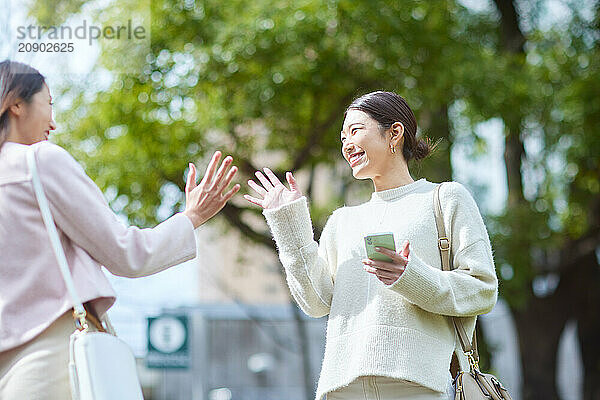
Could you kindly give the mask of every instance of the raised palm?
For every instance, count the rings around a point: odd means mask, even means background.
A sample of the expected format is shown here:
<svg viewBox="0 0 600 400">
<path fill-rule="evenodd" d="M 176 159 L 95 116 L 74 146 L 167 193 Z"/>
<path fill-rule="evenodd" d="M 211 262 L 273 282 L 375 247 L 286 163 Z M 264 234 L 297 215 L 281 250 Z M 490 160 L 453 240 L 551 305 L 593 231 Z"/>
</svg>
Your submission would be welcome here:
<svg viewBox="0 0 600 400">
<path fill-rule="evenodd" d="M 250 202 L 259 206 L 265 209 L 270 209 L 279 207 L 283 205 L 288 204 L 303 196 L 291 172 L 286 173 L 286 178 L 290 188 L 288 189 L 269 168 L 264 168 L 265 174 L 257 170 L 255 174 L 262 186 L 251 180 L 248 181 L 249 186 L 261 197 L 254 197 L 244 194 L 244 198 Z"/>
</svg>

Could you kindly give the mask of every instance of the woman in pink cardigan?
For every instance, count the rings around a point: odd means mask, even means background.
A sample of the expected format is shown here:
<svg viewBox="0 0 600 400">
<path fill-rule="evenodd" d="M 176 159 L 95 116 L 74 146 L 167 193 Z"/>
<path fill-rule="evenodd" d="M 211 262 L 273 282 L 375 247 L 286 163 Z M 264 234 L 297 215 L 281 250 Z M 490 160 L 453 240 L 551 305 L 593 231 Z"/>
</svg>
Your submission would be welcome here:
<svg viewBox="0 0 600 400">
<path fill-rule="evenodd" d="M 196 185 L 196 167 L 191 163 L 185 191 L 186 199 L 185 211 L 177 214 L 150 230 L 124 226 L 109 207 L 100 190 L 85 173 L 81 166 L 62 148 L 47 141 L 50 132 L 55 129 L 52 113 L 52 99 L 44 78 L 38 71 L 24 64 L 4 60 L 0 65 L 0 399 L 69 399 L 70 395 L 67 365 L 69 337 L 74 329 L 71 303 L 52 250 L 36 199 L 26 161 L 26 151 L 33 146 L 41 180 L 55 220 L 76 288 L 90 313 L 102 317 L 115 300 L 115 294 L 101 269 L 102 265 L 115 275 L 133 277 L 150 275 L 195 257 L 196 253 L 194 230 L 216 214 L 239 189 L 239 184 L 226 191 L 237 169 L 228 155 L 217 169 L 222 154 L 215 152 L 201 182 Z"/>
</svg>

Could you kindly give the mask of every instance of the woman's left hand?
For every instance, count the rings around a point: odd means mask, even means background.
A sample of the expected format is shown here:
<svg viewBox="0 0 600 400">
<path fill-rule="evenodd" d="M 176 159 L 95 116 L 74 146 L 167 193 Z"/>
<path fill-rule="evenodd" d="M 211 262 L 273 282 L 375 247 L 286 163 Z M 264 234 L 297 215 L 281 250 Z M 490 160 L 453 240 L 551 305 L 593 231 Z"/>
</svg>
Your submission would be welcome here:
<svg viewBox="0 0 600 400">
<path fill-rule="evenodd" d="M 402 274 L 407 264 L 410 251 L 408 239 L 403 244 L 401 251 L 397 252 L 385 248 L 377 247 L 375 249 L 376 251 L 391 258 L 393 262 L 388 262 L 369 259 L 362 260 L 365 271 L 373 274 L 382 282 L 387 285 L 393 284 Z"/>
</svg>

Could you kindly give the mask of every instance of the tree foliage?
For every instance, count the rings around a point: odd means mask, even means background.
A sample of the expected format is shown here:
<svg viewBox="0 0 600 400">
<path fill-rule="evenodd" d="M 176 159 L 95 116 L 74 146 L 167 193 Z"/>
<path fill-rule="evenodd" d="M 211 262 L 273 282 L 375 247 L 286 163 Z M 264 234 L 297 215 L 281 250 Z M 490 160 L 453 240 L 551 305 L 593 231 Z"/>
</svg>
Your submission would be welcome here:
<svg viewBox="0 0 600 400">
<path fill-rule="evenodd" d="M 214 148 L 221 148 L 234 155 L 247 177 L 262 164 L 261 159 L 271 153 L 278 171 L 299 169 L 339 160 L 339 131 L 345 108 L 355 96 L 374 89 L 394 90 L 404 95 L 415 108 L 426 135 L 449 138 L 448 131 L 433 131 L 439 110 L 445 110 L 460 91 L 456 84 L 469 68 L 478 69 L 478 50 L 464 45 L 462 38 L 470 36 L 460 26 L 467 10 L 450 2 L 394 2 L 306 1 L 300 2 L 230 1 L 225 8 L 219 1 L 187 2 L 165 0 L 152 2 L 152 48 L 136 75 L 114 74 L 109 89 L 94 93 L 93 87 L 75 88 L 73 109 L 79 116 L 65 115 L 66 130 L 58 137 L 61 143 L 79 150 L 78 155 L 101 186 L 112 194 L 120 209 L 134 222 L 146 225 L 155 223 L 160 191 L 170 191 L 183 185 L 181 174 L 190 159 L 201 159 Z M 451 177 L 448 157 L 441 150 L 430 173 L 441 179 Z M 167 205 L 173 213 L 180 205 L 180 201 Z"/>
</svg>

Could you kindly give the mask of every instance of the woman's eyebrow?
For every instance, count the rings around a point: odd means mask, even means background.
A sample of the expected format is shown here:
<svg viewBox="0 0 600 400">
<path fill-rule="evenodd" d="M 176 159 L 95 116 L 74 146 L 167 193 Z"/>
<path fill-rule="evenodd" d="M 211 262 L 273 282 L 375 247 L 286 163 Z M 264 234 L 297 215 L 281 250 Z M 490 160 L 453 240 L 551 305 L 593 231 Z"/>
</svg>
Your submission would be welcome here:
<svg viewBox="0 0 600 400">
<path fill-rule="evenodd" d="M 346 127 L 349 129 L 354 125 L 360 125 L 365 126 L 365 124 L 361 122 L 355 122 L 350 124 Z M 339 132 L 344 132 L 344 129 L 343 129 Z"/>
<path fill-rule="evenodd" d="M 351 124 L 347 127 L 350 128 L 354 125 L 363 125 L 364 127 L 364 123 L 358 122 L 356 122 Z"/>
</svg>

